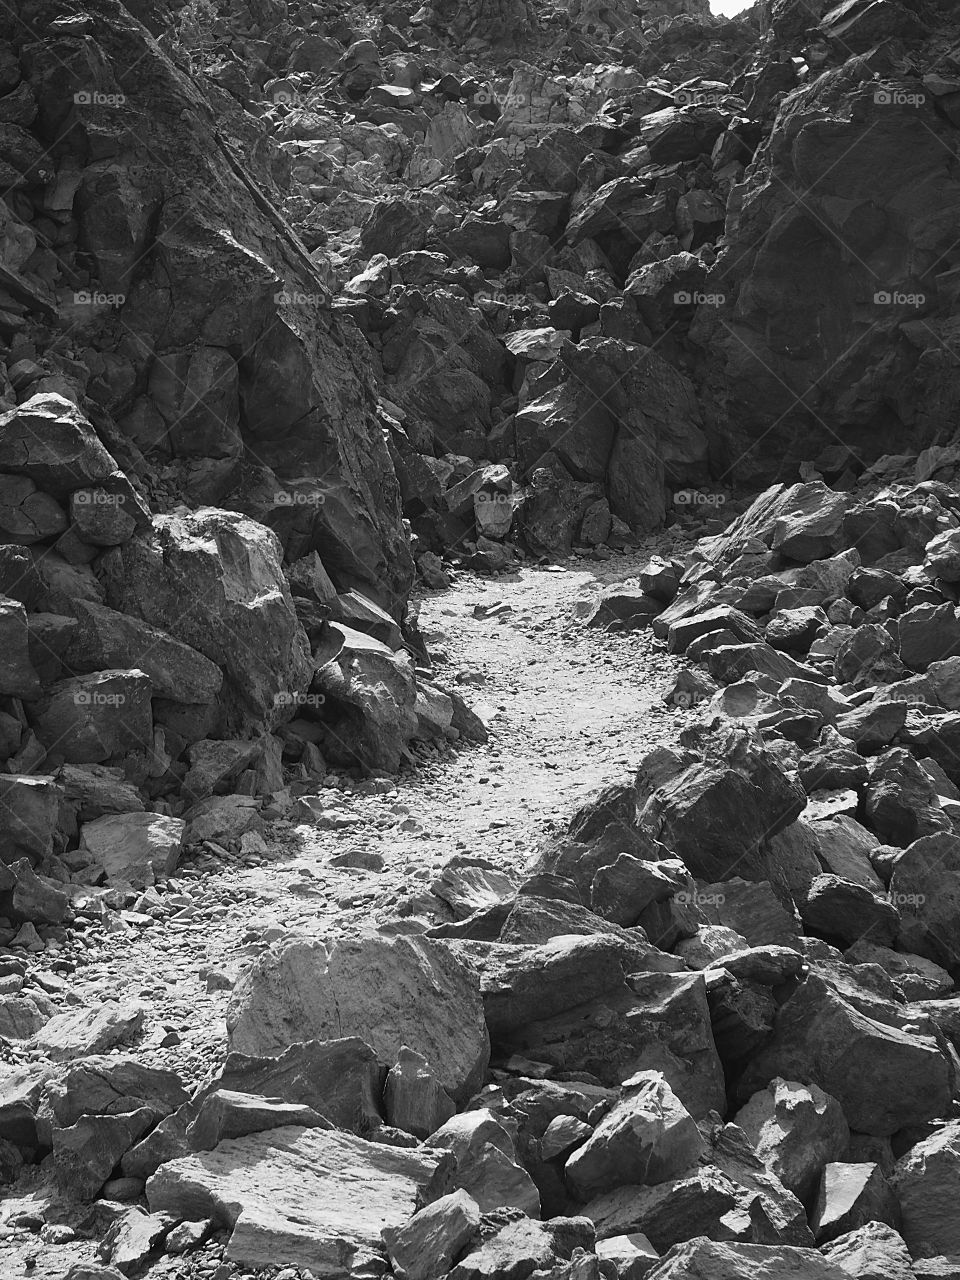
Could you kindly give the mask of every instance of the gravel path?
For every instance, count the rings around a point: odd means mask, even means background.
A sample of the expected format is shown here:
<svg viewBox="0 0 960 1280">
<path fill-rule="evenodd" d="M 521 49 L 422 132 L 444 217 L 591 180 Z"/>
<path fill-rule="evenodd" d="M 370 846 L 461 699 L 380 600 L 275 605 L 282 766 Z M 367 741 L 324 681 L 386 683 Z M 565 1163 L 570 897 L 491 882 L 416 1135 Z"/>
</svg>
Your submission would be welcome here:
<svg viewBox="0 0 960 1280">
<path fill-rule="evenodd" d="M 685 714 L 666 710 L 661 695 L 676 664 L 647 632 L 613 635 L 583 626 L 582 617 L 604 586 L 634 577 L 653 549 L 653 545 L 606 562 L 572 559 L 560 566 L 529 568 L 496 580 L 463 573 L 451 589 L 423 598 L 419 624 L 442 681 L 455 685 L 490 726 L 490 743 L 447 753 L 399 780 L 379 779 L 351 790 L 325 789 L 320 825 L 275 822 L 267 833 L 268 852 L 243 858 L 187 860 L 161 900 L 159 919 L 140 912 L 114 911 L 88 924 L 57 956 L 40 956 L 39 967 L 64 986 L 50 995 L 64 1009 L 80 1004 L 95 1008 L 107 999 L 142 1001 L 147 1008 L 144 1034 L 132 1051 L 151 1064 L 170 1066 L 193 1084 L 220 1064 L 224 1050 L 224 1014 L 233 980 L 246 962 L 266 945 L 296 933 L 319 936 L 333 929 L 352 931 L 400 914 L 436 920 L 430 886 L 439 869 L 456 853 L 485 856 L 507 871 L 520 871 L 546 831 L 562 826 L 575 808 L 599 788 L 627 776 L 648 749 L 673 739 Z M 69 1262 L 93 1253 L 86 1243 L 46 1247 L 33 1236 L 29 1243 L 38 1263 L 26 1274 L 54 1280 Z M 22 1261 L 27 1242 L 18 1231 L 6 1239 Z M 10 1201 L 0 1208 L 0 1224 L 23 1206 Z M 170 1273 L 163 1262 L 151 1274 L 193 1274 L 192 1269 Z"/>
</svg>

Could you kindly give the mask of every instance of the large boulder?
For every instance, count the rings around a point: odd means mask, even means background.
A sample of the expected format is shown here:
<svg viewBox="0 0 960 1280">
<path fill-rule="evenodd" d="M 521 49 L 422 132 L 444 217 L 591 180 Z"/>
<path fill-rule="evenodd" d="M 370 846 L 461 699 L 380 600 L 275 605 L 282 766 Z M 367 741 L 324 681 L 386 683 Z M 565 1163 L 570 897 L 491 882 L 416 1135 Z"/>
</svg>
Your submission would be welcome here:
<svg viewBox="0 0 960 1280">
<path fill-rule="evenodd" d="M 750 878 L 752 870 L 758 879 L 766 841 L 794 822 L 806 805 L 806 796 L 799 784 L 791 780 L 771 753 L 749 731 L 731 728 L 693 735 L 690 742 L 700 758 L 670 777 L 652 792 L 641 813 L 639 824 L 683 861 L 696 876 L 713 882 L 736 874 Z"/>
<path fill-rule="evenodd" d="M 359 1036 L 387 1062 L 394 1062 L 403 1044 L 423 1055 L 450 1096 L 462 1101 L 480 1086 L 487 1065 L 489 1046 L 477 978 L 440 941 L 369 934 L 353 939 L 308 942 L 294 941 L 256 961 L 238 981 L 227 1012 L 229 1048 L 250 1055 L 278 1054 L 297 1041 L 309 1039 L 330 1040 L 346 1036 Z"/>
<path fill-rule="evenodd" d="M 236 717 L 245 713 L 274 723 L 288 717 L 299 695 L 305 694 L 311 675 L 308 644 L 281 567 L 282 553 L 276 534 L 246 517 L 212 508 L 203 508 L 190 515 L 155 516 L 152 532 L 137 537 L 103 556 L 109 603 L 197 650 L 223 670 Z"/>
<path fill-rule="evenodd" d="M 902 1217 L 902 1233 L 913 1257 L 960 1254 L 960 1219 L 955 1211 L 960 1189 L 960 1122 L 952 1121 L 939 1127 L 912 1146 L 897 1163 L 893 1182 Z"/>
<path fill-rule="evenodd" d="M 933 1034 L 880 1022 L 864 1013 L 817 974 L 812 972 L 777 1010 L 773 1038 L 751 1059 L 738 1084 L 738 1094 L 745 1099 L 777 1077 L 813 1084 L 838 1100 L 850 1127 L 859 1132 L 883 1136 L 943 1114 L 955 1092 L 954 1066 Z"/>
<path fill-rule="evenodd" d="M 212 1151 L 198 1152 L 166 1163 L 148 1181 L 147 1198 L 152 1212 L 165 1212 L 186 1220 L 210 1219 L 232 1231 L 227 1250 L 228 1259 L 248 1267 L 274 1266 L 278 1261 L 342 1275 L 384 1253 L 381 1231 L 403 1226 L 419 1208 L 447 1192 L 453 1160 L 448 1153 L 427 1149 L 403 1150 L 324 1128 L 282 1127 L 220 1142 Z"/>
</svg>

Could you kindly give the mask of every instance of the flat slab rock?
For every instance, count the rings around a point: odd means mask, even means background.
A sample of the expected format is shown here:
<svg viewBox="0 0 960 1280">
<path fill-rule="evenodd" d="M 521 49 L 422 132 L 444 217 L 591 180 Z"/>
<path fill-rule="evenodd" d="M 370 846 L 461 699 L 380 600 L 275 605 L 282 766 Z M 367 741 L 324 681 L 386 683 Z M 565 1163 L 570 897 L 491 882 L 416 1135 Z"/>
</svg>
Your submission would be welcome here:
<svg viewBox="0 0 960 1280">
<path fill-rule="evenodd" d="M 850 1280 L 850 1273 L 837 1264 L 828 1260 L 815 1250 L 788 1246 L 768 1246 L 717 1242 L 701 1237 L 675 1246 L 646 1276 L 646 1280 Z"/>
<path fill-rule="evenodd" d="M 403 1227 L 419 1209 L 449 1191 L 455 1162 L 452 1154 L 428 1148 L 404 1149 L 371 1142 L 336 1130 L 285 1127 L 221 1142 L 213 1151 L 201 1152 L 166 1163 L 147 1182 L 147 1198 L 152 1214 L 161 1211 L 189 1220 L 208 1218 L 233 1229 L 226 1256 L 245 1267 L 300 1265 L 328 1277 L 347 1277 L 361 1258 L 383 1253 L 382 1230 Z"/>
</svg>

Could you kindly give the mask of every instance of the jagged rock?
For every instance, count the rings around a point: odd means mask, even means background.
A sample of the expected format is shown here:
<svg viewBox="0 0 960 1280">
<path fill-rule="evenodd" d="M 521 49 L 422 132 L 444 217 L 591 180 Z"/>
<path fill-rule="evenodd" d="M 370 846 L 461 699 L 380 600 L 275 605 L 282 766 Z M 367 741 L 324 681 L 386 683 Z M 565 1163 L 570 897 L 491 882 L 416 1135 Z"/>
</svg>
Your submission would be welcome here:
<svg viewBox="0 0 960 1280">
<path fill-rule="evenodd" d="M 56 682 L 30 708 L 30 723 L 47 752 L 47 763 L 98 763 L 129 752 L 145 754 L 153 749 L 152 690 L 148 676 L 137 668 L 102 671 Z"/>
<path fill-rule="evenodd" d="M 937 830 L 947 829 L 944 817 L 936 800 L 937 792 L 929 776 L 911 754 L 905 748 L 893 748 L 877 759 L 871 773 L 864 799 L 865 814 L 882 842 L 904 846 L 921 836 L 932 835 Z"/>
<path fill-rule="evenodd" d="M 776 1077 L 765 1089 L 754 1094 L 734 1117 L 734 1123 L 741 1128 L 769 1170 L 804 1203 L 808 1203 L 816 1189 L 824 1165 L 831 1160 L 837 1160 L 846 1152 L 849 1141 L 849 1128 L 839 1102 L 816 1086 Z"/>
<path fill-rule="evenodd" d="M 705 741 L 703 757 L 664 782 L 648 799 L 639 820 L 652 834 L 678 856 L 694 874 L 713 882 L 735 871 L 745 871 L 760 858 L 760 843 L 788 826 L 800 814 L 806 802 L 802 789 L 784 774 L 772 756 L 746 731 L 733 729 Z"/>
<path fill-rule="evenodd" d="M 858 1229 L 845 1233 L 823 1247 L 822 1252 L 826 1258 L 840 1267 L 843 1273 L 858 1280 L 914 1280 L 914 1273 L 909 1252 L 900 1234 L 883 1223 L 872 1222 Z"/>
<path fill-rule="evenodd" d="M 854 964 L 877 964 L 888 972 L 907 1001 L 935 998 L 948 992 L 953 984 L 950 974 L 934 962 L 921 956 L 898 952 L 865 940 L 859 940 L 845 952 L 845 959 Z"/>
<path fill-rule="evenodd" d="M 134 1275 L 141 1270 L 153 1251 L 162 1241 L 174 1224 L 173 1217 L 163 1213 L 145 1213 L 140 1207 L 130 1207 L 115 1218 L 101 1240 L 98 1249 L 98 1256 L 116 1266 L 117 1271 L 126 1276 Z"/>
<path fill-rule="evenodd" d="M 457 1258 L 465 1252 L 478 1236 L 480 1228 L 480 1211 L 476 1202 L 462 1189 L 441 1197 L 418 1212 L 402 1227 L 384 1229 L 383 1237 L 394 1273 L 402 1280 L 431 1280 L 448 1272 Z"/>
<path fill-rule="evenodd" d="M 416 689 L 412 665 L 406 653 L 395 654 L 386 644 L 336 622 L 330 628 L 337 642 L 337 653 L 317 668 L 311 688 L 323 700 L 325 721 L 329 724 L 322 741 L 325 756 L 349 764 L 359 762 L 371 769 L 397 770 L 407 742 L 417 730 Z"/>
<path fill-rule="evenodd" d="M 450 1151 L 455 1158 L 456 1168 L 452 1184 L 468 1192 L 485 1214 L 504 1207 L 514 1208 L 534 1217 L 540 1214 L 540 1195 L 529 1174 L 518 1164 L 513 1140 L 504 1125 L 488 1110 L 480 1108 L 455 1115 L 427 1137 L 426 1144 L 430 1148 Z"/>
<path fill-rule="evenodd" d="M 53 842 L 59 818 L 60 805 L 64 792 L 51 775 L 0 774 L 0 821 L 5 835 L 16 851 L 41 857 L 49 856 L 53 850 Z"/>
<path fill-rule="evenodd" d="M 70 908 L 69 896 L 55 882 L 34 872 L 27 859 L 20 859 L 9 866 L 8 873 L 15 879 L 10 897 L 10 911 L 14 918 L 38 924 L 59 924 L 67 918 Z"/>
<path fill-rule="evenodd" d="M 19 601 L 0 596 L 0 641 L 2 645 L 2 658 L 0 662 L 0 693 L 29 699 L 36 698 L 40 691 L 40 680 L 30 658 L 27 618 L 23 605 Z"/>
<path fill-rule="evenodd" d="M 650 1272 L 659 1259 L 657 1253 L 642 1233 L 627 1234 L 597 1241 L 596 1252 L 601 1264 L 601 1273 L 612 1280 L 643 1280 Z"/>
<path fill-rule="evenodd" d="M 901 659 L 913 671 L 926 671 L 931 664 L 960 654 L 960 618 L 955 607 L 945 604 L 939 606 L 921 604 L 901 615 L 897 622 Z"/>
<path fill-rule="evenodd" d="M 806 926 L 815 934 L 841 940 L 848 945 L 862 940 L 880 945 L 891 944 L 897 936 L 900 925 L 900 913 L 890 901 L 862 886 L 833 875 L 820 875 L 812 882 L 805 901 L 800 904 L 800 912 Z"/>
<path fill-rule="evenodd" d="M 644 968 L 647 950 L 641 942 L 632 945 L 614 936 L 597 935 L 593 937 L 560 936 L 536 948 L 513 949 L 506 957 L 494 956 L 481 981 L 485 1017 L 492 1036 L 496 1039 L 525 1026 L 536 1019 L 545 1019 L 570 1009 L 606 992 L 622 988 L 625 975 Z"/>
<path fill-rule="evenodd" d="M 456 1101 L 469 1096 L 480 1085 L 490 1052 L 476 978 L 438 941 L 368 934 L 357 939 L 329 942 L 289 942 L 278 954 L 262 957 L 240 978 L 233 993 L 227 1015 L 229 1048 L 252 1055 L 275 1054 L 301 1038 L 331 1039 L 357 1034 L 385 1059 L 392 1062 L 404 1043 L 424 1056 L 446 1090 Z M 442 1004 L 437 1000 L 437 991 L 445 992 Z"/>
<path fill-rule="evenodd" d="M 960 840 L 952 834 L 942 833 L 922 837 L 908 846 L 896 861 L 890 883 L 890 899 L 902 915 L 898 938 L 902 947 L 952 969 L 960 959 L 960 929 L 958 925 L 956 905 L 960 891 Z"/>
<path fill-rule="evenodd" d="M 785 1280 L 794 1275 L 802 1275 L 805 1280 L 849 1280 L 849 1273 L 811 1249 L 780 1246 L 717 1242 L 705 1239 L 695 1239 L 679 1245 L 651 1271 L 647 1272 L 648 1280 L 700 1280 L 708 1275 L 711 1280 Z"/>
<path fill-rule="evenodd" d="M 953 1090 L 953 1068 L 932 1036 L 881 1023 L 862 1013 L 812 972 L 777 1011 L 773 1039 L 751 1059 L 738 1085 L 738 1096 L 747 1097 L 777 1076 L 812 1082 L 837 1099 L 851 1128 L 859 1132 L 883 1135 L 942 1113 Z"/>
<path fill-rule="evenodd" d="M 127 1054 L 86 1056 L 46 1083 L 39 1112 L 38 1125 L 40 1137 L 46 1141 L 52 1126 L 68 1128 L 85 1116 L 112 1116 L 141 1111 L 146 1111 L 154 1123 L 185 1103 L 189 1097 L 179 1077 L 171 1070 L 146 1066 Z"/>
<path fill-rule="evenodd" d="M 330 1129 L 332 1125 L 310 1107 L 301 1103 L 290 1103 L 257 1095 L 216 1088 L 206 1094 L 186 1132 L 187 1146 L 194 1151 L 212 1151 L 221 1141 L 284 1127 L 295 1127 Z"/>
<path fill-rule="evenodd" d="M 189 703 L 210 701 L 218 695 L 223 682 L 223 674 L 215 664 L 191 647 L 181 643 L 157 628 L 91 601 L 78 600 L 74 606 L 78 625 L 72 633 L 64 655 L 64 664 L 73 674 L 85 674 L 111 668 L 140 668 L 150 680 L 153 695 Z"/>
<path fill-rule="evenodd" d="M 402 1045 L 395 1064 L 387 1075 L 384 1092 L 384 1104 L 388 1123 L 424 1140 L 456 1112 L 455 1105 L 422 1055 Z"/>
<path fill-rule="evenodd" d="M 623 1183 L 650 1185 L 665 1181 L 697 1162 L 704 1145 L 696 1124 L 660 1073 L 642 1072 L 623 1083 L 620 1101 L 610 1110 L 587 1140 L 565 1163 L 565 1178 L 575 1194 L 583 1201 Z"/>
<path fill-rule="evenodd" d="M 591 1251 L 594 1244 L 594 1235 L 591 1225 L 586 1219 L 556 1217 L 544 1223 L 520 1219 L 502 1227 L 466 1256 L 448 1273 L 451 1280 L 491 1280 L 504 1275 L 531 1275 L 541 1270 L 551 1275 L 558 1261 L 571 1258 L 578 1247 Z"/>
<path fill-rule="evenodd" d="M 103 557 L 109 605 L 131 615 L 198 651 L 222 670 L 238 711 L 251 713 L 270 723 L 289 718 L 284 712 L 307 687 L 310 677 L 307 642 L 281 569 L 281 546 L 275 534 L 251 519 L 226 511 L 206 508 L 192 515 L 155 516 L 152 530 L 136 537 Z"/>
<path fill-rule="evenodd" d="M 186 1156 L 163 1165 L 147 1184 L 147 1198 L 152 1213 L 165 1212 L 180 1218 L 210 1217 L 232 1228 L 226 1256 L 245 1266 L 273 1265 L 280 1256 L 287 1264 L 349 1269 L 371 1254 L 381 1253 L 381 1231 L 403 1226 L 421 1205 L 446 1193 L 452 1162 L 449 1154 L 431 1150 L 401 1150 L 332 1130 L 288 1127 L 221 1142 L 215 1150 Z"/>
<path fill-rule="evenodd" d="M 381 1124 L 380 1100 L 387 1071 L 372 1049 L 358 1037 L 321 1041 L 315 1040 L 293 1043 L 277 1056 L 256 1057 L 235 1051 L 228 1054 L 222 1069 L 213 1082 L 221 1088 L 281 1098 L 286 1102 L 310 1106 L 340 1128 L 348 1129 L 364 1137 Z"/>
<path fill-rule="evenodd" d="M 914 1258 L 960 1254 L 960 1223 L 953 1209 L 960 1184 L 960 1123 L 952 1120 L 916 1143 L 898 1161 L 892 1181 L 902 1218 L 901 1232 Z"/>
<path fill-rule="evenodd" d="M 53 1158 L 58 1184 L 65 1193 L 80 1200 L 91 1200 L 96 1197 L 125 1152 L 142 1136 L 155 1120 L 149 1108 L 139 1108 L 121 1115 L 82 1115 L 71 1127 L 53 1129 Z"/>
<path fill-rule="evenodd" d="M 623 1186 L 587 1203 L 583 1212 L 594 1221 L 599 1239 L 640 1230 L 657 1250 L 665 1253 L 673 1244 L 699 1236 L 753 1239 L 760 1233 L 771 1243 L 809 1244 L 813 1242 L 801 1204 L 764 1166 L 751 1150 L 743 1133 L 734 1125 L 727 1125 L 714 1134 L 702 1163 L 677 1177 L 651 1187 Z"/>
<path fill-rule="evenodd" d="M 859 1164 L 830 1162 L 824 1168 L 811 1220 L 811 1228 L 820 1244 L 873 1222 L 880 1222 L 893 1227 L 900 1226 L 899 1206 L 893 1190 L 877 1164 L 867 1163 Z"/>
<path fill-rule="evenodd" d="M 90 861 L 102 867 L 110 883 L 130 883 L 138 888 L 154 882 L 156 876 L 170 876 L 176 868 L 181 852 L 185 825 L 182 820 L 147 811 L 106 815 L 84 825 L 81 832 L 81 848 Z"/>
<path fill-rule="evenodd" d="M 34 1038 L 33 1044 L 54 1062 L 66 1062 L 78 1057 L 100 1054 L 135 1037 L 142 1026 L 146 1010 L 137 1002 L 107 1000 L 92 1011 L 84 1006 L 54 1015 Z"/>
</svg>

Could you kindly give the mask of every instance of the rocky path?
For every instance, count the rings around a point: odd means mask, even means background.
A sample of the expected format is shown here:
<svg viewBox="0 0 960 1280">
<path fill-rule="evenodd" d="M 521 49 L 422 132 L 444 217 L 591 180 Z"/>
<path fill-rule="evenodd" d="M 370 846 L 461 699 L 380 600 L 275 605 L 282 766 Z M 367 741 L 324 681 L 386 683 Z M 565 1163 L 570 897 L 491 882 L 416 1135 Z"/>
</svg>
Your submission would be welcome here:
<svg viewBox="0 0 960 1280">
<path fill-rule="evenodd" d="M 462 574 L 451 590 L 430 595 L 422 603 L 420 626 L 443 680 L 457 684 L 491 727 L 489 744 L 464 749 L 398 780 L 379 779 L 352 789 L 325 788 L 315 822 L 274 822 L 268 830 L 266 851 L 231 860 L 186 861 L 160 901 L 162 913 L 118 911 L 93 921 L 61 952 L 38 958 L 50 977 L 52 1001 L 63 1008 L 98 1008 L 107 1000 L 144 1003 L 144 1032 L 134 1052 L 148 1063 L 172 1067 L 192 1083 L 223 1061 L 224 1015 L 234 977 L 260 949 L 295 932 L 313 935 L 361 928 L 379 920 L 415 915 L 433 923 L 438 902 L 428 889 L 441 867 L 457 854 L 486 857 L 508 872 L 519 871 L 550 824 L 562 822 L 591 793 L 630 771 L 645 751 L 673 736 L 679 724 L 660 697 L 675 662 L 644 632 L 616 636 L 588 628 L 579 619 L 602 588 L 635 575 L 653 547 L 605 562 L 576 559 L 495 579 Z M 55 1277 L 90 1244 L 67 1241 L 40 1249 L 34 1275 Z M 19 1198 L 0 1208 L 0 1224 L 24 1210 Z M 37 1237 L 23 1232 L 22 1247 L 37 1255 Z"/>
</svg>

